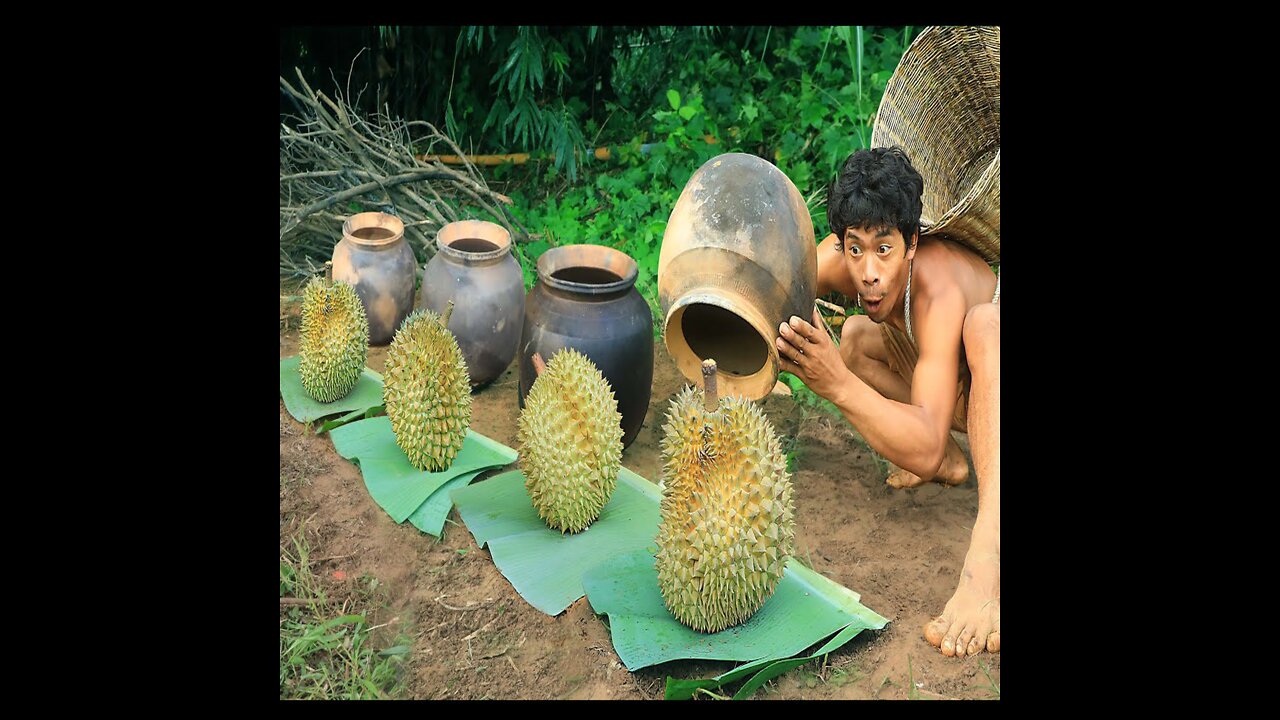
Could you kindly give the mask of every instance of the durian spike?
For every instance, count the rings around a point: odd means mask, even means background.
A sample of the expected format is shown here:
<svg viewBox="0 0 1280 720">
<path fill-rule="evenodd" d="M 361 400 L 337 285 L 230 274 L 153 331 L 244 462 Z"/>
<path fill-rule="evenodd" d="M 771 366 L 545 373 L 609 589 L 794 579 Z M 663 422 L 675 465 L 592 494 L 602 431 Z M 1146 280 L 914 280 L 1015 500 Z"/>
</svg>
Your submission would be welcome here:
<svg viewBox="0 0 1280 720">
<path fill-rule="evenodd" d="M 535 352 L 533 355 L 531 360 L 535 370 L 535 377 L 541 376 L 545 371 L 546 365 L 539 352 Z"/>
<path fill-rule="evenodd" d="M 441 317 L 441 325 L 447 329 L 447 326 L 454 307 L 454 303 L 451 299 Z"/>
<path fill-rule="evenodd" d="M 709 412 L 713 412 L 717 410 L 718 406 L 718 401 L 716 381 L 716 374 L 717 366 L 715 360 L 710 358 L 702 361 L 702 371 L 704 383 L 705 409 Z"/>
</svg>

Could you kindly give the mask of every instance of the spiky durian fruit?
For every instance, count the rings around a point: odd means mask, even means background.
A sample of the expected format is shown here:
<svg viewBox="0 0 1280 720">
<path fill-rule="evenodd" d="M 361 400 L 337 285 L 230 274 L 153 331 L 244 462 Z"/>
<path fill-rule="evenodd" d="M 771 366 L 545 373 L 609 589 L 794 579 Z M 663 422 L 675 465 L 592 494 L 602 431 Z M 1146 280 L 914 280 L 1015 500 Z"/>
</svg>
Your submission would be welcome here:
<svg viewBox="0 0 1280 720">
<path fill-rule="evenodd" d="M 315 276 L 305 288 L 303 298 L 299 373 L 303 389 L 317 401 L 327 403 L 343 398 L 354 388 L 365 365 L 369 344 L 369 326 L 363 305 L 355 290 L 348 283 Z"/>
<path fill-rule="evenodd" d="M 599 515 L 615 489 L 620 467 L 623 433 L 617 400 L 607 381 L 589 358 L 574 349 L 563 349 L 554 355 L 531 387 L 518 423 L 519 461 L 534 508 L 549 526 L 562 532 L 578 532 L 589 526 Z M 540 357 L 535 357 L 535 365 L 540 364 Z"/>
<path fill-rule="evenodd" d="M 443 317 L 423 308 L 409 315 L 398 329 L 388 349 L 384 372 L 384 404 L 398 444 L 415 468 L 435 472 L 447 469 L 461 449 L 471 418 L 470 383 L 466 364 L 454 335 L 446 329 L 453 306 L 451 302 Z"/>
<path fill-rule="evenodd" d="M 664 459 L 661 517 L 657 538 L 656 567 L 661 594 L 676 620 L 701 632 L 716 632 L 749 619 L 774 592 L 793 549 L 794 523 L 791 484 L 784 454 L 771 424 L 755 404 L 743 398 L 716 398 L 713 360 L 703 362 L 707 391 L 686 387 L 670 404 L 661 447 Z"/>
</svg>

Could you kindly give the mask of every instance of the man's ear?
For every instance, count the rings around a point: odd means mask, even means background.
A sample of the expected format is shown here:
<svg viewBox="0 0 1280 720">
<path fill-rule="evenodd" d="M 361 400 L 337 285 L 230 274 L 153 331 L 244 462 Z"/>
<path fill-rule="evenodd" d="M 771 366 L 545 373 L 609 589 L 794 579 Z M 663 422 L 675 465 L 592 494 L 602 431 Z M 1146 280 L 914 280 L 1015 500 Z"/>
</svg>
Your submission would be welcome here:
<svg viewBox="0 0 1280 720">
<path fill-rule="evenodd" d="M 909 248 L 906 253 L 906 259 L 911 260 L 913 259 L 915 252 L 918 246 L 918 241 L 919 235 L 918 230 L 913 233 L 909 244 Z"/>
</svg>

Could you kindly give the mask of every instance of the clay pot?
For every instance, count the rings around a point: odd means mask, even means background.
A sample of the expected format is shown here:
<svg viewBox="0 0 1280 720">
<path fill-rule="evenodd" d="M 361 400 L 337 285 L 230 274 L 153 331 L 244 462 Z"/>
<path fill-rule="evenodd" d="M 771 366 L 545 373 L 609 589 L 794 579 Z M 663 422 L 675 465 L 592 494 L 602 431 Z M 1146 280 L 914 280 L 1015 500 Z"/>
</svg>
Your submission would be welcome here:
<svg viewBox="0 0 1280 720">
<path fill-rule="evenodd" d="M 519 402 L 521 409 L 536 376 L 531 356 L 537 351 L 549 363 L 556 351 L 566 347 L 575 349 L 589 357 L 610 384 L 618 403 L 622 421 L 624 449 L 636 439 L 648 409 L 653 375 L 653 319 L 651 310 L 634 285 L 639 270 L 634 260 L 624 253 L 607 247 L 583 244 L 553 248 L 543 253 L 537 262 L 538 281 L 527 295 L 518 359 L 520 367 Z"/>
<path fill-rule="evenodd" d="M 455 304 L 448 329 L 456 336 L 468 369 L 472 388 L 478 388 L 496 379 L 508 366 L 516 354 L 523 322 L 525 294 L 521 269 L 514 256 L 509 232 L 497 224 L 475 220 L 452 222 L 439 229 L 436 240 L 438 252 L 425 267 L 418 307 L 442 313 L 451 299 Z"/>
<path fill-rule="evenodd" d="M 404 236 L 404 223 L 395 216 L 379 212 L 366 212 L 351 216 L 343 223 L 343 237 L 335 247 L 333 255 L 333 279 L 346 282 L 354 287 L 364 306 L 369 324 L 370 345 L 387 345 L 402 321 L 413 310 L 416 260 Z"/>
<path fill-rule="evenodd" d="M 659 258 L 658 287 L 666 346 L 684 377 L 701 388 L 701 360 L 716 359 L 721 394 L 761 399 L 774 387 L 780 369 L 776 342 L 778 326 L 793 315 L 811 321 L 816 291 L 816 249 L 812 222 L 803 198 L 791 181 L 771 163 L 752 155 L 733 153 L 713 157 L 691 176 L 670 215 Z"/>
</svg>

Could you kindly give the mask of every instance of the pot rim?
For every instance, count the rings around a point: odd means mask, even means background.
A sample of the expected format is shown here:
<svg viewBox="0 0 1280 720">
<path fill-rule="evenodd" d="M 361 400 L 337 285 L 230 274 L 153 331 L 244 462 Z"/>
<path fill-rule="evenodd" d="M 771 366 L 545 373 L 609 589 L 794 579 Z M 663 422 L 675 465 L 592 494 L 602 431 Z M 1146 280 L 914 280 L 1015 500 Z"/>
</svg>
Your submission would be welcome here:
<svg viewBox="0 0 1280 720">
<path fill-rule="evenodd" d="M 465 220 L 448 223 L 439 230 L 436 237 L 437 249 L 450 258 L 469 263 L 481 263 L 499 258 L 512 252 L 511 234 L 506 228 L 491 222 L 480 220 Z M 459 240 L 475 238 L 498 245 L 496 249 L 489 251 L 468 251 L 453 247 L 452 243 Z"/>
<path fill-rule="evenodd" d="M 347 218 L 343 223 L 342 230 L 344 238 L 357 245 L 367 248 L 380 248 L 388 246 L 402 240 L 404 235 L 404 223 L 396 216 L 376 211 L 358 213 Z M 392 231 L 394 235 L 385 239 L 364 239 L 354 236 L 353 232 L 370 227 L 382 227 Z"/>
<path fill-rule="evenodd" d="M 602 295 L 620 292 L 633 287 L 638 275 L 638 266 L 634 259 L 621 251 L 603 245 L 577 244 L 548 249 L 538 258 L 537 269 L 539 281 L 553 288 L 571 293 L 587 295 Z M 571 267 L 587 267 L 601 269 L 619 276 L 620 280 L 604 283 L 583 283 L 556 278 L 552 274 Z"/>
</svg>

